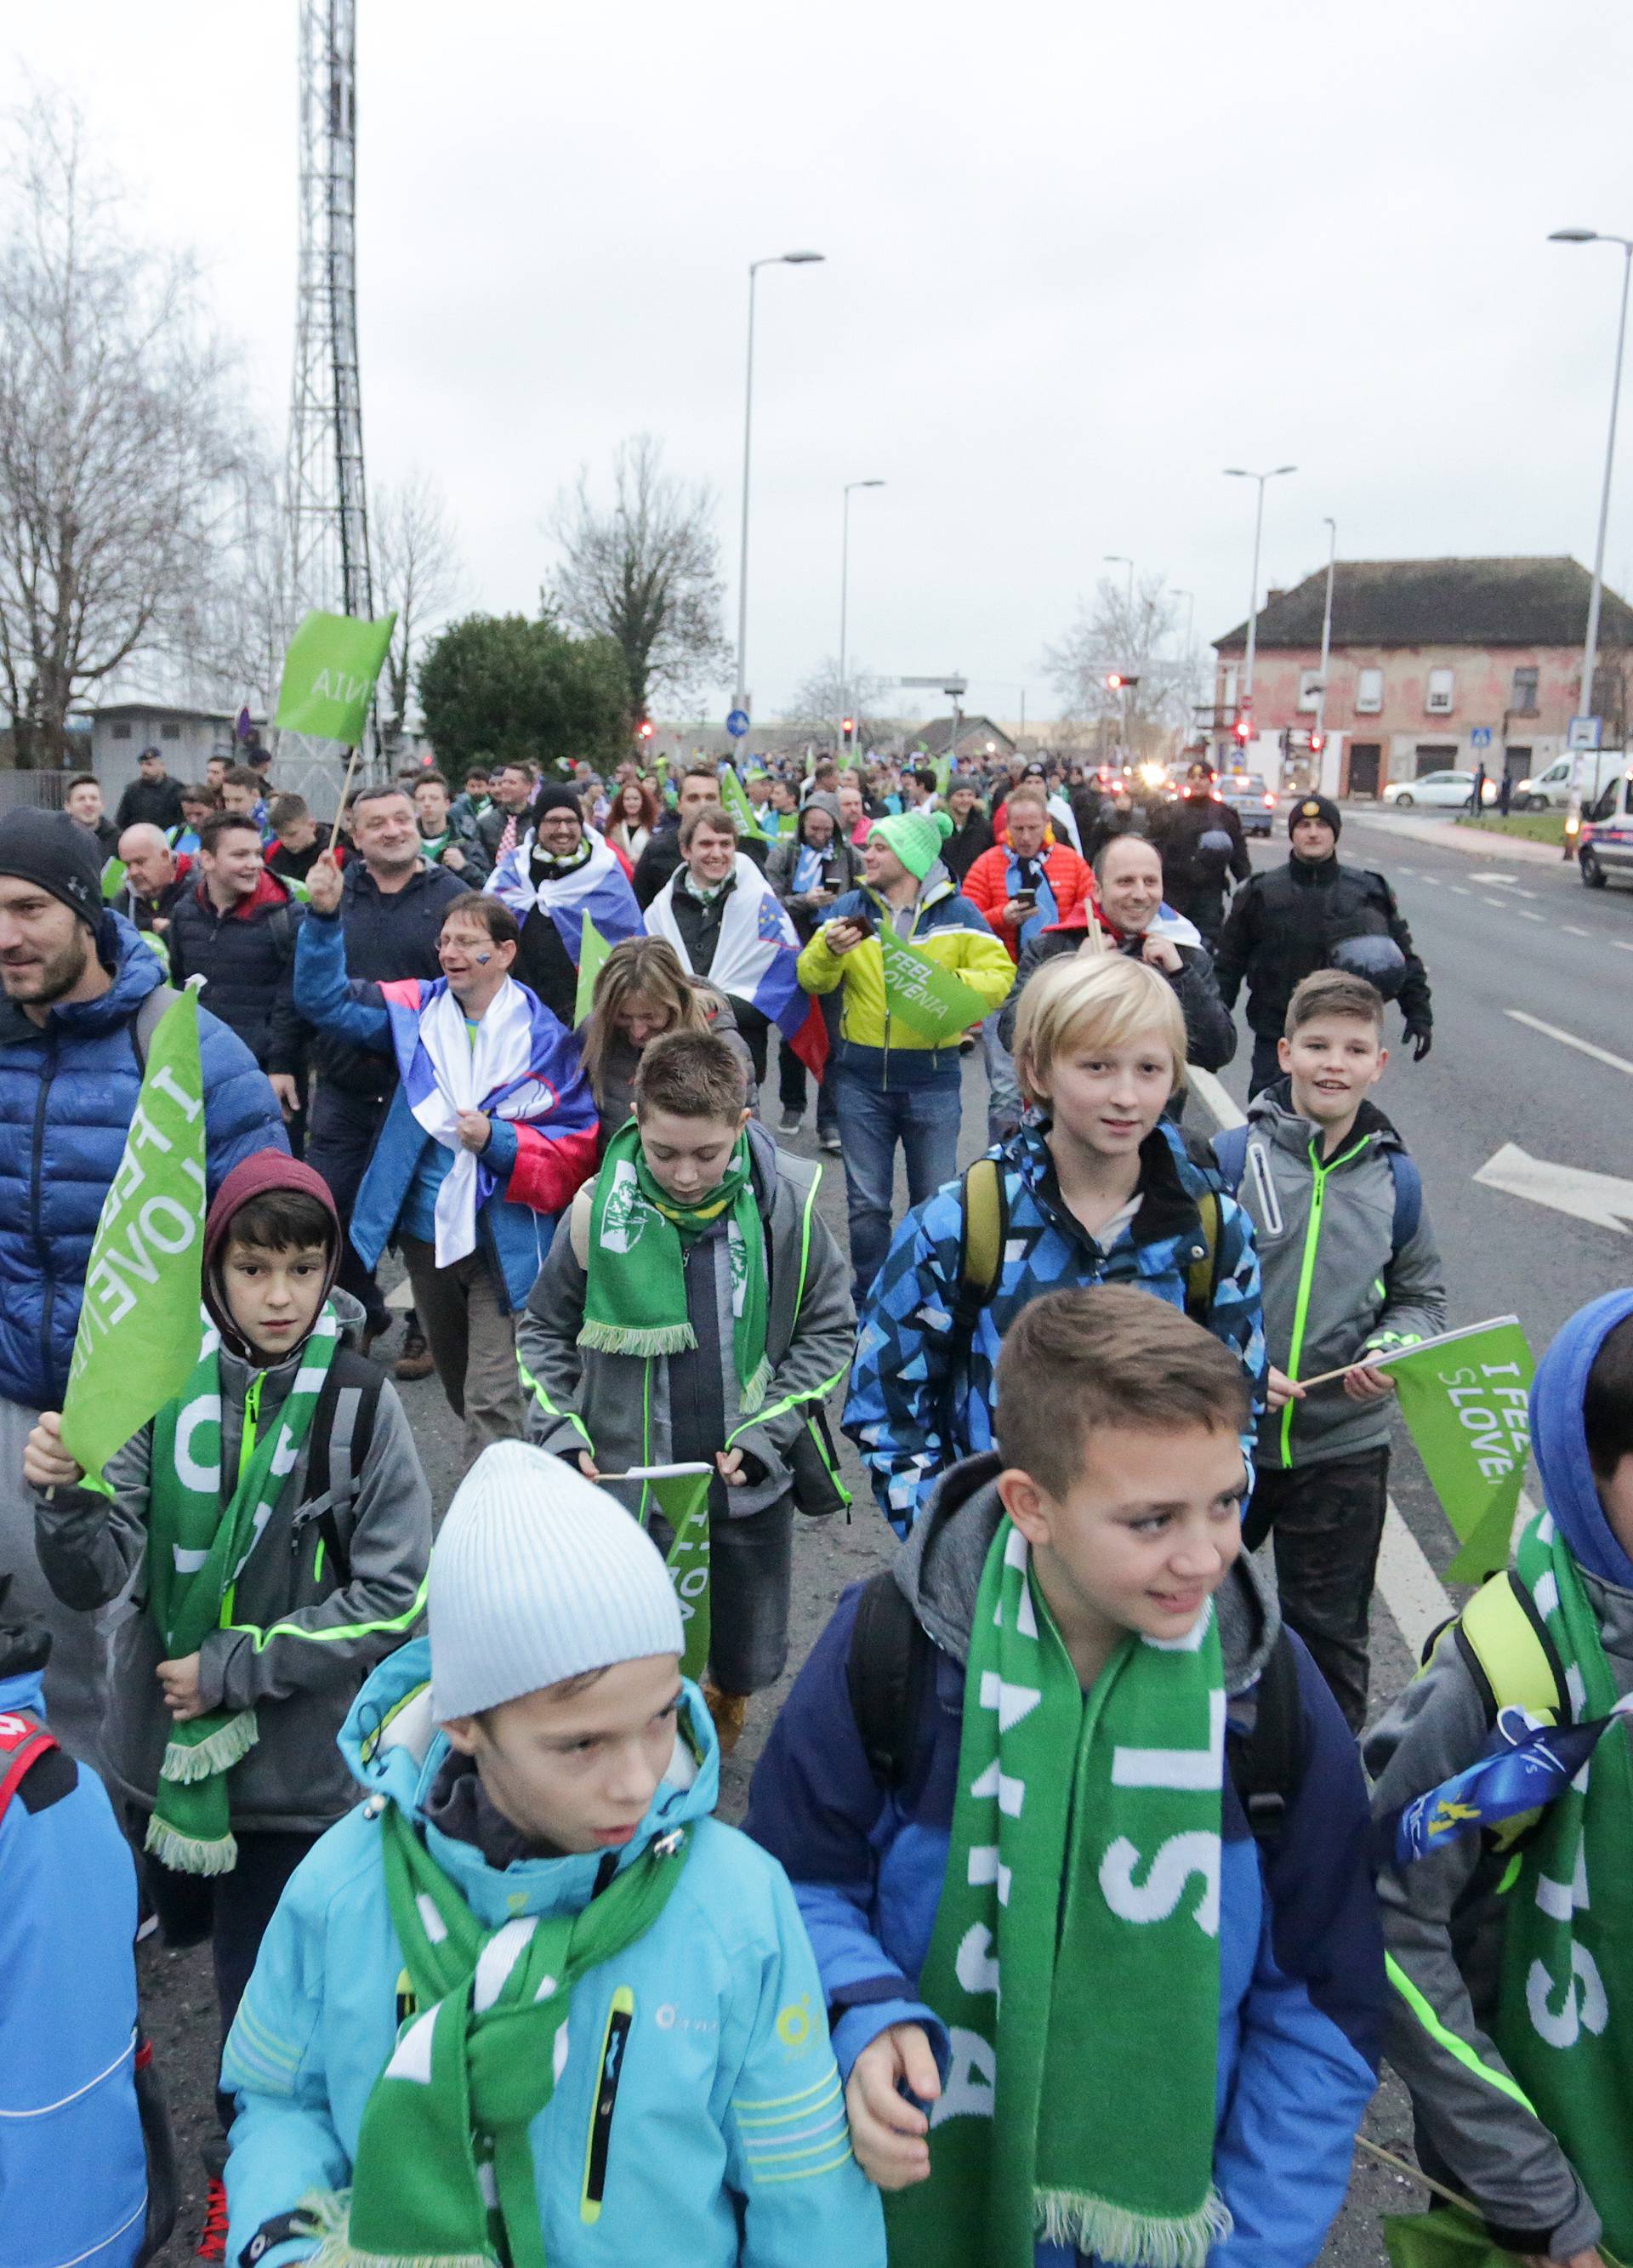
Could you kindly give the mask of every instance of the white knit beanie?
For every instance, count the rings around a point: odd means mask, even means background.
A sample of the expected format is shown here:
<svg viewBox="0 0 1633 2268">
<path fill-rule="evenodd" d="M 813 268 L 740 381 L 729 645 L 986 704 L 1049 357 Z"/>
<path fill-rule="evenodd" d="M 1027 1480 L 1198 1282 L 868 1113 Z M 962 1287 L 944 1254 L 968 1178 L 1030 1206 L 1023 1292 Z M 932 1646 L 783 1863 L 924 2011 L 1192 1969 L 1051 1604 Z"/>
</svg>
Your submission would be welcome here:
<svg viewBox="0 0 1633 2268">
<path fill-rule="evenodd" d="M 470 1715 L 592 1669 L 684 1649 L 682 1620 L 671 1579 L 657 1548 L 628 1511 L 572 1466 L 526 1443 L 512 1440 L 489 1446 L 470 1469 L 456 1493 L 430 1554 L 428 1596 L 434 1718 L 439 1722 Z"/>
</svg>

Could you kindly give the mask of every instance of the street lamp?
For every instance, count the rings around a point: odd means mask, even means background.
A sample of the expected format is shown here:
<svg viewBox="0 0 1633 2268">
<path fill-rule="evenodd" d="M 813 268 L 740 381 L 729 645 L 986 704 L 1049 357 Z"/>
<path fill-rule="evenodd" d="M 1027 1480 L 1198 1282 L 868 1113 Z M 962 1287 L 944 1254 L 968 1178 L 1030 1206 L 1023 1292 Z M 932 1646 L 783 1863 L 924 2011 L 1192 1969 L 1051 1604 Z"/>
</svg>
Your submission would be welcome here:
<svg viewBox="0 0 1633 2268">
<path fill-rule="evenodd" d="M 1237 468 L 1224 468 L 1226 476 L 1249 479 L 1258 482 L 1251 586 L 1245 660 L 1245 683 L 1238 713 L 1251 714 L 1256 649 L 1256 621 L 1258 581 L 1265 484 L 1269 479 L 1291 474 L 1298 468 L 1292 465 L 1284 465 L 1260 474 Z"/>
<path fill-rule="evenodd" d="M 756 275 L 761 267 L 776 264 L 805 265 L 822 262 L 826 256 L 816 251 L 798 250 L 751 261 L 748 270 L 749 286 L 745 413 L 735 706 L 740 711 L 747 706 L 746 646 L 754 344 Z"/>
<path fill-rule="evenodd" d="M 1173 596 L 1185 599 L 1187 602 L 1186 623 L 1181 650 L 1182 673 L 1181 685 L 1188 720 L 1188 735 L 1195 722 L 1190 696 L 1193 687 L 1190 671 L 1191 642 L 1194 621 L 1195 595 L 1193 592 L 1174 587 L 1172 593 Z"/>
<path fill-rule="evenodd" d="M 839 690 L 841 714 L 849 714 L 847 667 L 848 579 L 848 535 L 850 496 L 854 489 L 880 489 L 887 483 L 880 477 L 856 481 L 844 484 L 842 519 L 842 572 L 839 654 Z"/>
<path fill-rule="evenodd" d="M 1330 650 L 1335 565 L 1336 533 L 1335 518 L 1328 516 L 1322 521 L 1329 528 L 1329 555 L 1326 582 L 1315 732 L 1325 747 L 1325 712 Z"/>
<path fill-rule="evenodd" d="M 1122 563 L 1128 567 L 1127 589 L 1125 609 L 1131 624 L 1135 563 L 1122 555 L 1102 555 L 1106 563 Z"/>
<path fill-rule="evenodd" d="M 1125 610 L 1125 641 L 1130 651 L 1124 663 L 1125 674 L 1128 659 L 1134 659 L 1133 598 L 1135 572 L 1135 561 L 1123 555 L 1102 555 L 1106 563 L 1123 563 L 1128 570 Z M 1129 701 L 1128 678 L 1126 674 L 1120 675 L 1122 743 L 1125 762 L 1132 761 L 1132 748 L 1129 712 Z"/>
<path fill-rule="evenodd" d="M 1592 713 L 1602 593 L 1603 566 L 1610 500 L 1629 296 L 1629 274 L 1633 272 L 1633 239 L 1579 227 L 1552 231 L 1548 240 L 1576 244 L 1602 241 L 1621 246 L 1624 261 L 1604 471 L 1600 507 L 1588 617 L 1584 646 L 1581 714 Z M 1571 750 L 1569 806 L 1565 830 L 1564 855 L 1570 856 L 1571 838 L 1579 835 L 1581 822 L 1580 749 Z"/>
</svg>

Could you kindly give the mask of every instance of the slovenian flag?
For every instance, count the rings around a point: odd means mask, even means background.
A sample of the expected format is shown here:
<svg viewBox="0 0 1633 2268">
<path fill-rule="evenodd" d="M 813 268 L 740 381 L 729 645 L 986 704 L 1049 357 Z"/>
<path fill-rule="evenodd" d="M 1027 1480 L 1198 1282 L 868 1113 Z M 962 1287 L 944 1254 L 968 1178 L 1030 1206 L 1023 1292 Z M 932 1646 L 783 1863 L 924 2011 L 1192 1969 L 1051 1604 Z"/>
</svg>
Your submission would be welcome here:
<svg viewBox="0 0 1633 2268">
<path fill-rule="evenodd" d="M 798 1057 L 820 1079 L 828 1055 L 828 1037 L 819 1003 L 801 990 L 796 972 L 800 944 L 790 917 L 754 862 L 739 851 L 714 958 L 705 981 L 729 997 L 747 1002 L 776 1025 Z M 654 900 L 645 914 L 648 932 L 668 940 L 688 968 L 692 965 L 673 909 L 674 894 L 686 871 L 680 867 Z"/>
<path fill-rule="evenodd" d="M 533 836 L 531 831 L 498 863 L 485 887 L 511 910 L 519 923 L 538 909 L 549 914 L 575 967 L 579 962 L 585 915 L 608 946 L 643 933 L 642 915 L 628 878 L 612 850 L 595 830 L 585 830 L 589 856 L 565 873 L 535 885 L 530 871 Z"/>
</svg>

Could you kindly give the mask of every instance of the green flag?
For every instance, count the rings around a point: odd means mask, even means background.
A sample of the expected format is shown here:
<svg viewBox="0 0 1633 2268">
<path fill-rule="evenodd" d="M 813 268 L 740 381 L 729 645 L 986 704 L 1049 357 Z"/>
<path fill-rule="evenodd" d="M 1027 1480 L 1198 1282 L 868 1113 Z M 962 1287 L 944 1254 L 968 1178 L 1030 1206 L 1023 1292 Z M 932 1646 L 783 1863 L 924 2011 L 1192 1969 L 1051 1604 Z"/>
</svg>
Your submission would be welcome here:
<svg viewBox="0 0 1633 2268">
<path fill-rule="evenodd" d="M 591 1012 L 596 979 L 612 948 L 594 926 L 586 910 L 581 917 L 581 943 L 574 1014 L 576 1026 L 582 1023 Z"/>
<path fill-rule="evenodd" d="M 710 1641 L 710 1564 L 708 1498 L 715 1468 L 702 1463 L 629 1469 L 626 1479 L 644 1481 L 643 1517 L 651 1500 L 673 1532 L 666 1561 L 684 1621 L 685 1643 L 680 1666 L 683 1675 L 700 1682 L 709 1661 Z"/>
<path fill-rule="evenodd" d="M 938 1042 L 953 1040 L 965 1030 L 982 1021 L 989 1011 L 986 1000 L 928 955 L 897 938 L 886 925 L 877 932 L 883 958 L 885 987 L 889 1008 L 924 1037 Z"/>
<path fill-rule="evenodd" d="M 740 832 L 756 839 L 766 840 L 756 813 L 733 769 L 729 768 L 720 779 L 721 802 L 725 810 L 737 821 Z"/>
<path fill-rule="evenodd" d="M 279 727 L 355 747 L 362 739 L 369 704 L 395 625 L 395 612 L 372 622 L 315 611 L 307 613 L 287 649 L 275 723 Z"/>
<path fill-rule="evenodd" d="M 176 1000 L 158 1024 L 121 1160 L 103 1204 L 91 1254 L 63 1413 L 63 1440 L 94 1485 L 110 1457 L 183 1388 L 198 1359 L 201 1338 L 201 1269 L 206 1204 L 205 1135 L 196 996 L 191 990 Z"/>
<path fill-rule="evenodd" d="M 933 760 L 933 768 L 936 777 L 938 792 L 943 799 L 946 796 L 951 773 L 951 758 L 945 754 Z"/>
<path fill-rule="evenodd" d="M 1529 1449 L 1527 1399 L 1534 1365 L 1518 1320 L 1512 1315 L 1489 1320 L 1443 1335 L 1391 1357 L 1381 1366 L 1395 1381 L 1401 1410 L 1432 1486 L 1462 1548 L 1448 1571 L 1452 1580 L 1475 1584 L 1505 1565 Z"/>
<path fill-rule="evenodd" d="M 101 876 L 101 894 L 105 902 L 111 903 L 124 886 L 127 870 L 124 863 L 114 855 L 105 863 Z"/>
<path fill-rule="evenodd" d="M 1417 2214 L 1385 2215 L 1380 2225 L 1392 2268 L 1519 2268 L 1520 2257 L 1493 2242 L 1482 2226 L 1458 2211 L 1432 2210 Z M 1619 2268 L 1614 2257 L 1602 2243 L 1596 2249 L 1607 2268 Z"/>
</svg>

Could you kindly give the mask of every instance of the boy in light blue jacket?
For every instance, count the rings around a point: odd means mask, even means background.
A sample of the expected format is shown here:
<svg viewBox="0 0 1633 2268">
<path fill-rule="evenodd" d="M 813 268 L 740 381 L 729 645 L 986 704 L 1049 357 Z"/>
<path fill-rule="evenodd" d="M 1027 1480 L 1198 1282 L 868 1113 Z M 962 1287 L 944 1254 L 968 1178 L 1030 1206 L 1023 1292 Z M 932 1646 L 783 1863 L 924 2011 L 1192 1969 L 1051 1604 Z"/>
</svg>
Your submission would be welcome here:
<svg viewBox="0 0 1633 2268">
<path fill-rule="evenodd" d="M 782 1867 L 713 1818 L 718 1750 L 700 1694 L 679 1675 L 682 1626 L 671 1580 L 652 1543 L 615 1501 L 569 1466 L 526 1444 L 488 1448 L 460 1489 L 431 1557 L 428 1638 L 406 1647 L 369 1678 L 341 1741 L 368 1800 L 321 1840 L 286 1889 L 226 2046 L 222 2084 L 239 2096 L 229 2166 L 230 2257 L 279 2268 L 286 2262 L 507 2261 L 514 2268 L 570 2268 L 663 2256 L 700 2268 L 808 2268 L 816 2260 L 883 2268 L 879 2199 L 853 2160 L 816 1965 Z"/>
</svg>

